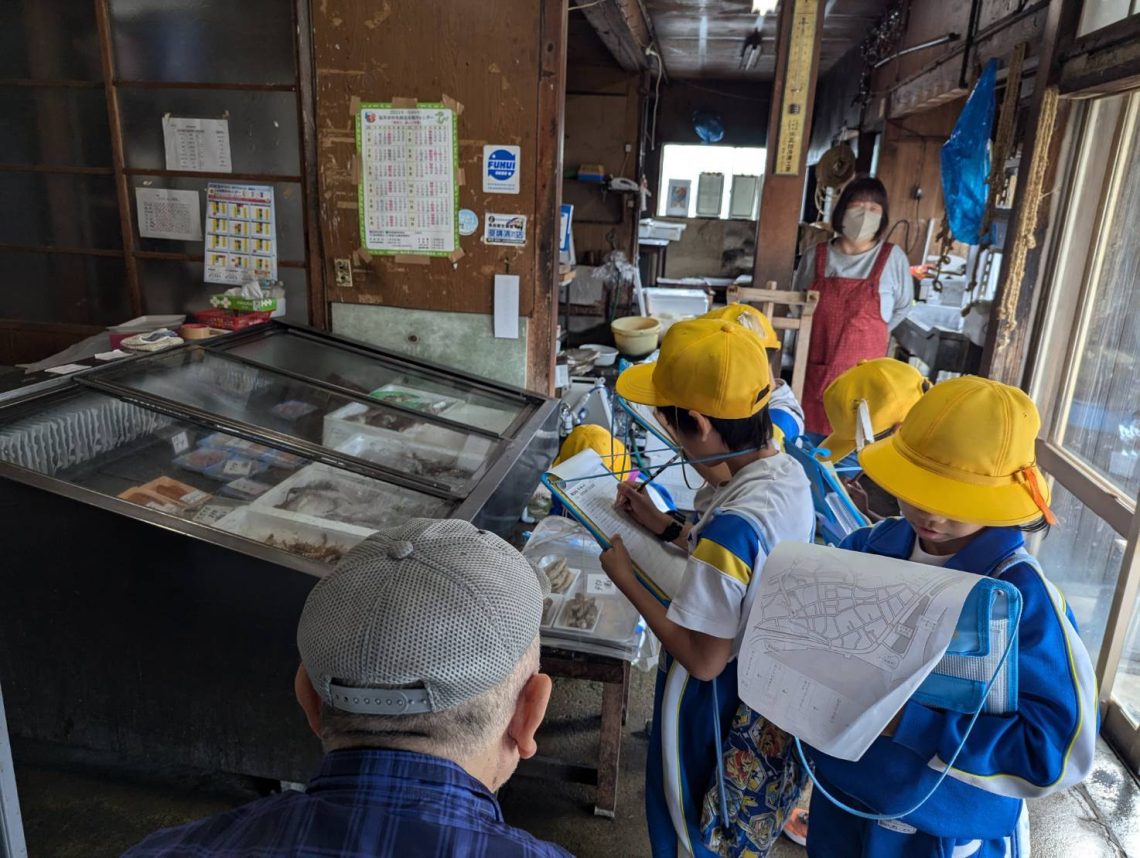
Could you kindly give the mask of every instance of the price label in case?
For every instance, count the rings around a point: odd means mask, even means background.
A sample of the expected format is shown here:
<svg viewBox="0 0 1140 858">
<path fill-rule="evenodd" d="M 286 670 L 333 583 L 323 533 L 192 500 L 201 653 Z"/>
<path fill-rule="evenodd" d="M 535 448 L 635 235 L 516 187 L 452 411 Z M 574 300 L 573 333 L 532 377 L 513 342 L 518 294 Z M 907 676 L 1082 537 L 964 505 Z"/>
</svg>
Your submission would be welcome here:
<svg viewBox="0 0 1140 858">
<path fill-rule="evenodd" d="M 231 459 L 226 461 L 223 467 L 223 474 L 241 477 L 248 477 L 252 472 L 252 464 L 249 460 L 243 459 Z"/>
<path fill-rule="evenodd" d="M 190 446 L 189 432 L 184 430 L 172 436 L 171 441 L 173 451 L 175 455 L 180 455 L 188 450 Z"/>
<path fill-rule="evenodd" d="M 604 574 L 590 574 L 587 578 L 587 584 L 586 591 L 587 595 L 598 595 L 607 596 L 616 594 L 617 590 L 612 580 Z"/>
</svg>

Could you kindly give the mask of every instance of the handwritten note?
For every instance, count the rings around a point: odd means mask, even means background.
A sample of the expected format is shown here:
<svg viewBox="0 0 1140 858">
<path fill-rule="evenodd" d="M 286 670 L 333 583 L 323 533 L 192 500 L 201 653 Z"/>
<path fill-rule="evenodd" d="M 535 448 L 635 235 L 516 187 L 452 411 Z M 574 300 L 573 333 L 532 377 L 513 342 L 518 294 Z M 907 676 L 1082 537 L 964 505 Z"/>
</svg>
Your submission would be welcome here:
<svg viewBox="0 0 1140 858">
<path fill-rule="evenodd" d="M 190 191 L 137 187 L 136 192 L 139 234 L 143 237 L 188 241 L 201 241 L 203 237 L 199 195 L 198 191 Z"/>
</svg>

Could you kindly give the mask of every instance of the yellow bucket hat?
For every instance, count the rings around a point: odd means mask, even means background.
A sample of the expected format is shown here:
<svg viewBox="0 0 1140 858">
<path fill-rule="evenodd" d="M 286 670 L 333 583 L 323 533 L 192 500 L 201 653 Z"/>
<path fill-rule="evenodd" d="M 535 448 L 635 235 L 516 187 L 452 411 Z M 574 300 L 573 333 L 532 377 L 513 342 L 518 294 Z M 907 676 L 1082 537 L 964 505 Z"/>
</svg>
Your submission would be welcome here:
<svg viewBox="0 0 1140 858">
<path fill-rule="evenodd" d="M 721 320 L 735 322 L 755 332 L 761 339 L 766 349 L 779 349 L 782 344 L 781 340 L 767 316 L 753 306 L 741 303 L 731 303 L 726 306 L 712 310 L 699 318 Z"/>
<path fill-rule="evenodd" d="M 665 334 L 657 363 L 632 366 L 620 375 L 616 384 L 616 392 L 630 402 L 657 407 L 674 406 L 720 419 L 744 419 L 756 414 L 767 404 L 771 393 L 771 377 L 766 353 L 761 338 L 750 330 L 736 323 L 702 318 L 675 323 Z"/>
<path fill-rule="evenodd" d="M 619 479 L 624 480 L 632 470 L 631 460 L 624 444 L 603 427 L 595 424 L 583 424 L 573 429 L 562 443 L 558 455 L 553 464 L 557 465 L 588 449 L 594 450 L 606 465 Z"/>
<path fill-rule="evenodd" d="M 897 498 L 920 508 L 953 520 L 988 526 L 1012 526 L 1027 524 L 1044 517 L 1049 524 L 1057 523 L 1049 507 L 1049 489 L 1035 462 L 1035 440 L 1040 427 L 1040 417 L 1032 400 L 1020 389 L 976 376 L 965 376 L 937 384 L 915 404 L 896 433 L 863 449 L 858 461 L 873 480 Z"/>
<path fill-rule="evenodd" d="M 829 451 L 828 460 L 837 461 L 873 442 L 875 437 L 901 424 L 910 410 L 929 387 L 929 383 L 921 373 L 909 364 L 885 357 L 862 361 L 840 375 L 823 392 L 823 405 L 833 432 L 819 446 Z"/>
</svg>

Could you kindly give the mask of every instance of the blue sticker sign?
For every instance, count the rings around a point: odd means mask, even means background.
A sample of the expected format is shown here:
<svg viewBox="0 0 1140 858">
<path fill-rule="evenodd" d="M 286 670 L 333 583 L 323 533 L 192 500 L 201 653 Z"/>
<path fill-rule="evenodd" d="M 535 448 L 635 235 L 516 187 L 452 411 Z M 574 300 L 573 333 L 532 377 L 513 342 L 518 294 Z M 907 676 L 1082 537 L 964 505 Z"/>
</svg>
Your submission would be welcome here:
<svg viewBox="0 0 1140 858">
<path fill-rule="evenodd" d="M 484 167 L 483 172 L 483 192 L 488 193 L 499 193 L 516 194 L 520 193 L 520 162 L 521 150 L 519 146 L 497 145 L 486 145 L 483 152 Z"/>
</svg>

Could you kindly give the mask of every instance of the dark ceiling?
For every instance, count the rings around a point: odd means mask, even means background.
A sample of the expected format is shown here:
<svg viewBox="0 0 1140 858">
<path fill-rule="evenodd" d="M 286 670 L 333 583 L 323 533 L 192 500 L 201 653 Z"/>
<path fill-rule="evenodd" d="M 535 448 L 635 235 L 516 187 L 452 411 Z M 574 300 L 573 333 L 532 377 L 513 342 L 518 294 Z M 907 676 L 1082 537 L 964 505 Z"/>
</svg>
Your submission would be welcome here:
<svg viewBox="0 0 1140 858">
<path fill-rule="evenodd" d="M 774 68 L 774 41 L 777 20 L 775 12 L 759 19 L 752 11 L 752 0 L 644 0 L 644 5 L 652 19 L 668 76 L 679 79 L 695 78 L 771 80 Z M 825 72 L 848 50 L 858 43 L 886 6 L 886 0 L 826 0 L 825 9 L 820 73 Z M 759 26 L 762 35 L 761 54 L 751 70 L 741 69 L 741 52 L 747 38 Z"/>
</svg>

